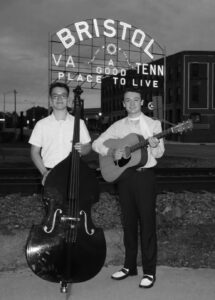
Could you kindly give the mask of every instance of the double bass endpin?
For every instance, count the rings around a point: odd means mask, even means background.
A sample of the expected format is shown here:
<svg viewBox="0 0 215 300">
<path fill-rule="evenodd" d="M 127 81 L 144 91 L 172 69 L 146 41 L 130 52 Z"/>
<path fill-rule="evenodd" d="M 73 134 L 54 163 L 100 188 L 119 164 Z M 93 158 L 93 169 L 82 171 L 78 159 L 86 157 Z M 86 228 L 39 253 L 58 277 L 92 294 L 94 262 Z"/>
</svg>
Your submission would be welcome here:
<svg viewBox="0 0 215 300">
<path fill-rule="evenodd" d="M 67 282 L 63 281 L 62 280 L 61 285 L 60 292 L 63 293 L 67 293 L 68 291 L 68 286 Z"/>
</svg>

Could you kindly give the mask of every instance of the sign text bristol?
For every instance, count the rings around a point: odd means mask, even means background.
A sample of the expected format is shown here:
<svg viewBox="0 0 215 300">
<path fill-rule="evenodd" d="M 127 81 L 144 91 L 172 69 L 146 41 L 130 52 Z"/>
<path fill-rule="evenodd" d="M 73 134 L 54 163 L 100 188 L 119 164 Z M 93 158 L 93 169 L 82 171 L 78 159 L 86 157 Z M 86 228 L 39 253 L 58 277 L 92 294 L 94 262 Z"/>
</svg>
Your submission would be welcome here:
<svg viewBox="0 0 215 300">
<path fill-rule="evenodd" d="M 133 86 L 137 85 L 156 88 L 159 84 L 158 83 L 157 76 L 164 76 L 164 70 L 163 65 L 153 64 L 154 54 L 152 50 L 155 45 L 154 39 L 148 37 L 144 31 L 134 27 L 130 24 L 121 21 L 117 21 L 110 19 L 104 19 L 101 26 L 98 19 L 92 19 L 91 22 L 87 21 L 82 21 L 74 23 L 72 28 L 63 28 L 56 33 L 56 35 L 63 47 L 69 54 L 65 58 L 64 54 L 60 54 L 52 53 L 52 62 L 57 69 L 64 66 L 64 70 L 58 70 L 58 80 L 65 79 L 69 81 L 83 81 L 101 83 L 103 76 L 112 76 L 115 85 L 116 84 L 126 85 L 126 77 L 128 70 L 135 69 L 138 75 L 143 75 L 143 79 L 138 79 L 137 83 L 135 76 L 132 80 Z M 93 65 L 93 72 L 79 71 L 82 69 L 77 67 L 77 62 L 73 53 L 73 48 L 88 40 L 98 39 L 99 38 L 105 38 L 107 42 L 101 47 L 98 46 L 88 63 Z M 136 48 L 142 52 L 150 62 L 136 61 L 131 62 L 130 57 L 132 56 L 126 54 L 127 49 L 123 49 L 123 44 L 118 44 L 126 41 L 134 48 Z M 97 63 L 102 60 L 97 56 L 101 50 L 101 48 L 107 53 L 103 56 L 106 60 L 104 64 Z M 119 55 L 124 56 L 124 61 L 116 62 L 116 56 L 118 59 Z M 156 80 L 153 79 L 149 76 L 156 76 Z M 117 38 L 117 43 L 112 42 Z M 146 75 L 148 79 L 144 79 L 144 75 Z M 80 64 L 80 58 L 78 62 Z"/>
</svg>

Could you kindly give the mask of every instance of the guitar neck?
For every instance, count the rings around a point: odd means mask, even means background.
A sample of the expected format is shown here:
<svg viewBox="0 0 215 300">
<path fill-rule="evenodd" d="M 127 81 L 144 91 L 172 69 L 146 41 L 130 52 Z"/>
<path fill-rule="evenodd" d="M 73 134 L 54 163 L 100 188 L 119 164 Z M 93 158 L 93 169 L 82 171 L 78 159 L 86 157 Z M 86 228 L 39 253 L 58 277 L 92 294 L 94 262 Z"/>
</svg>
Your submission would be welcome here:
<svg viewBox="0 0 215 300">
<path fill-rule="evenodd" d="M 141 148 L 143 148 L 147 146 L 148 146 L 149 142 L 147 138 L 146 140 L 140 142 L 130 147 L 130 151 L 133 152 Z M 157 137 L 155 138 L 160 139 L 164 137 L 173 132 L 171 127 L 170 129 L 169 127 L 169 129 L 163 131 L 153 136 L 153 137 Z"/>
</svg>

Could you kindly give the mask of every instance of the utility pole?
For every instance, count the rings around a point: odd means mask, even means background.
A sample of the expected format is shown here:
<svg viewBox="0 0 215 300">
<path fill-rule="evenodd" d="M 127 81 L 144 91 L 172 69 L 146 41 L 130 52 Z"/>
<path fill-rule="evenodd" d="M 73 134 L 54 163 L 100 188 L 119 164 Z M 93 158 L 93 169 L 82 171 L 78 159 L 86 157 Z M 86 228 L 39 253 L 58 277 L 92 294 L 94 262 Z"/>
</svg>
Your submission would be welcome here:
<svg viewBox="0 0 215 300">
<path fill-rule="evenodd" d="M 14 88 L 14 109 L 16 115 L 16 98 L 17 92 Z"/>
<path fill-rule="evenodd" d="M 4 92 L 3 95 L 3 106 L 4 116 L 6 112 L 5 110 L 6 108 L 5 99 L 6 101 L 6 96 Z"/>
<path fill-rule="evenodd" d="M 16 111 L 16 101 L 17 99 L 16 98 L 17 92 L 15 88 L 13 92 L 14 92 L 14 124 L 15 122 L 14 127 L 15 135 L 15 139 L 16 141 L 17 126 L 18 121 L 18 117 Z"/>
<path fill-rule="evenodd" d="M 3 106 L 4 104 L 3 109 L 4 120 L 3 125 L 3 130 L 4 130 L 6 126 L 5 127 L 6 119 L 6 102 L 5 104 L 6 96 L 4 92 L 3 95 Z"/>
</svg>

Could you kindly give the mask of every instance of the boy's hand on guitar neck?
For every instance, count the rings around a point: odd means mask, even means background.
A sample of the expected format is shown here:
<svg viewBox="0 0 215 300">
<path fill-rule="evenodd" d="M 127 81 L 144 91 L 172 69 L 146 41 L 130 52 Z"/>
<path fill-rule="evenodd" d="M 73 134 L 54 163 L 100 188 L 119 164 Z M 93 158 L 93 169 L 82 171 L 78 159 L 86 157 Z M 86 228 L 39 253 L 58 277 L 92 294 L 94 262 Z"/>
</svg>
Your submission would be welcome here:
<svg viewBox="0 0 215 300">
<path fill-rule="evenodd" d="M 149 146 L 153 148 L 156 148 L 158 145 L 160 141 L 158 141 L 160 140 L 155 137 L 150 137 L 149 139 L 148 137 Z"/>
<path fill-rule="evenodd" d="M 110 147 L 107 153 L 108 156 L 112 156 L 114 161 L 117 161 L 123 158 L 126 159 L 128 159 L 131 155 L 130 151 L 128 151 L 129 147 L 125 147 L 123 148 L 115 149 Z M 152 148 L 156 148 L 160 142 L 158 138 L 151 136 L 153 137 L 149 137 L 148 140 L 149 146 Z"/>
</svg>

